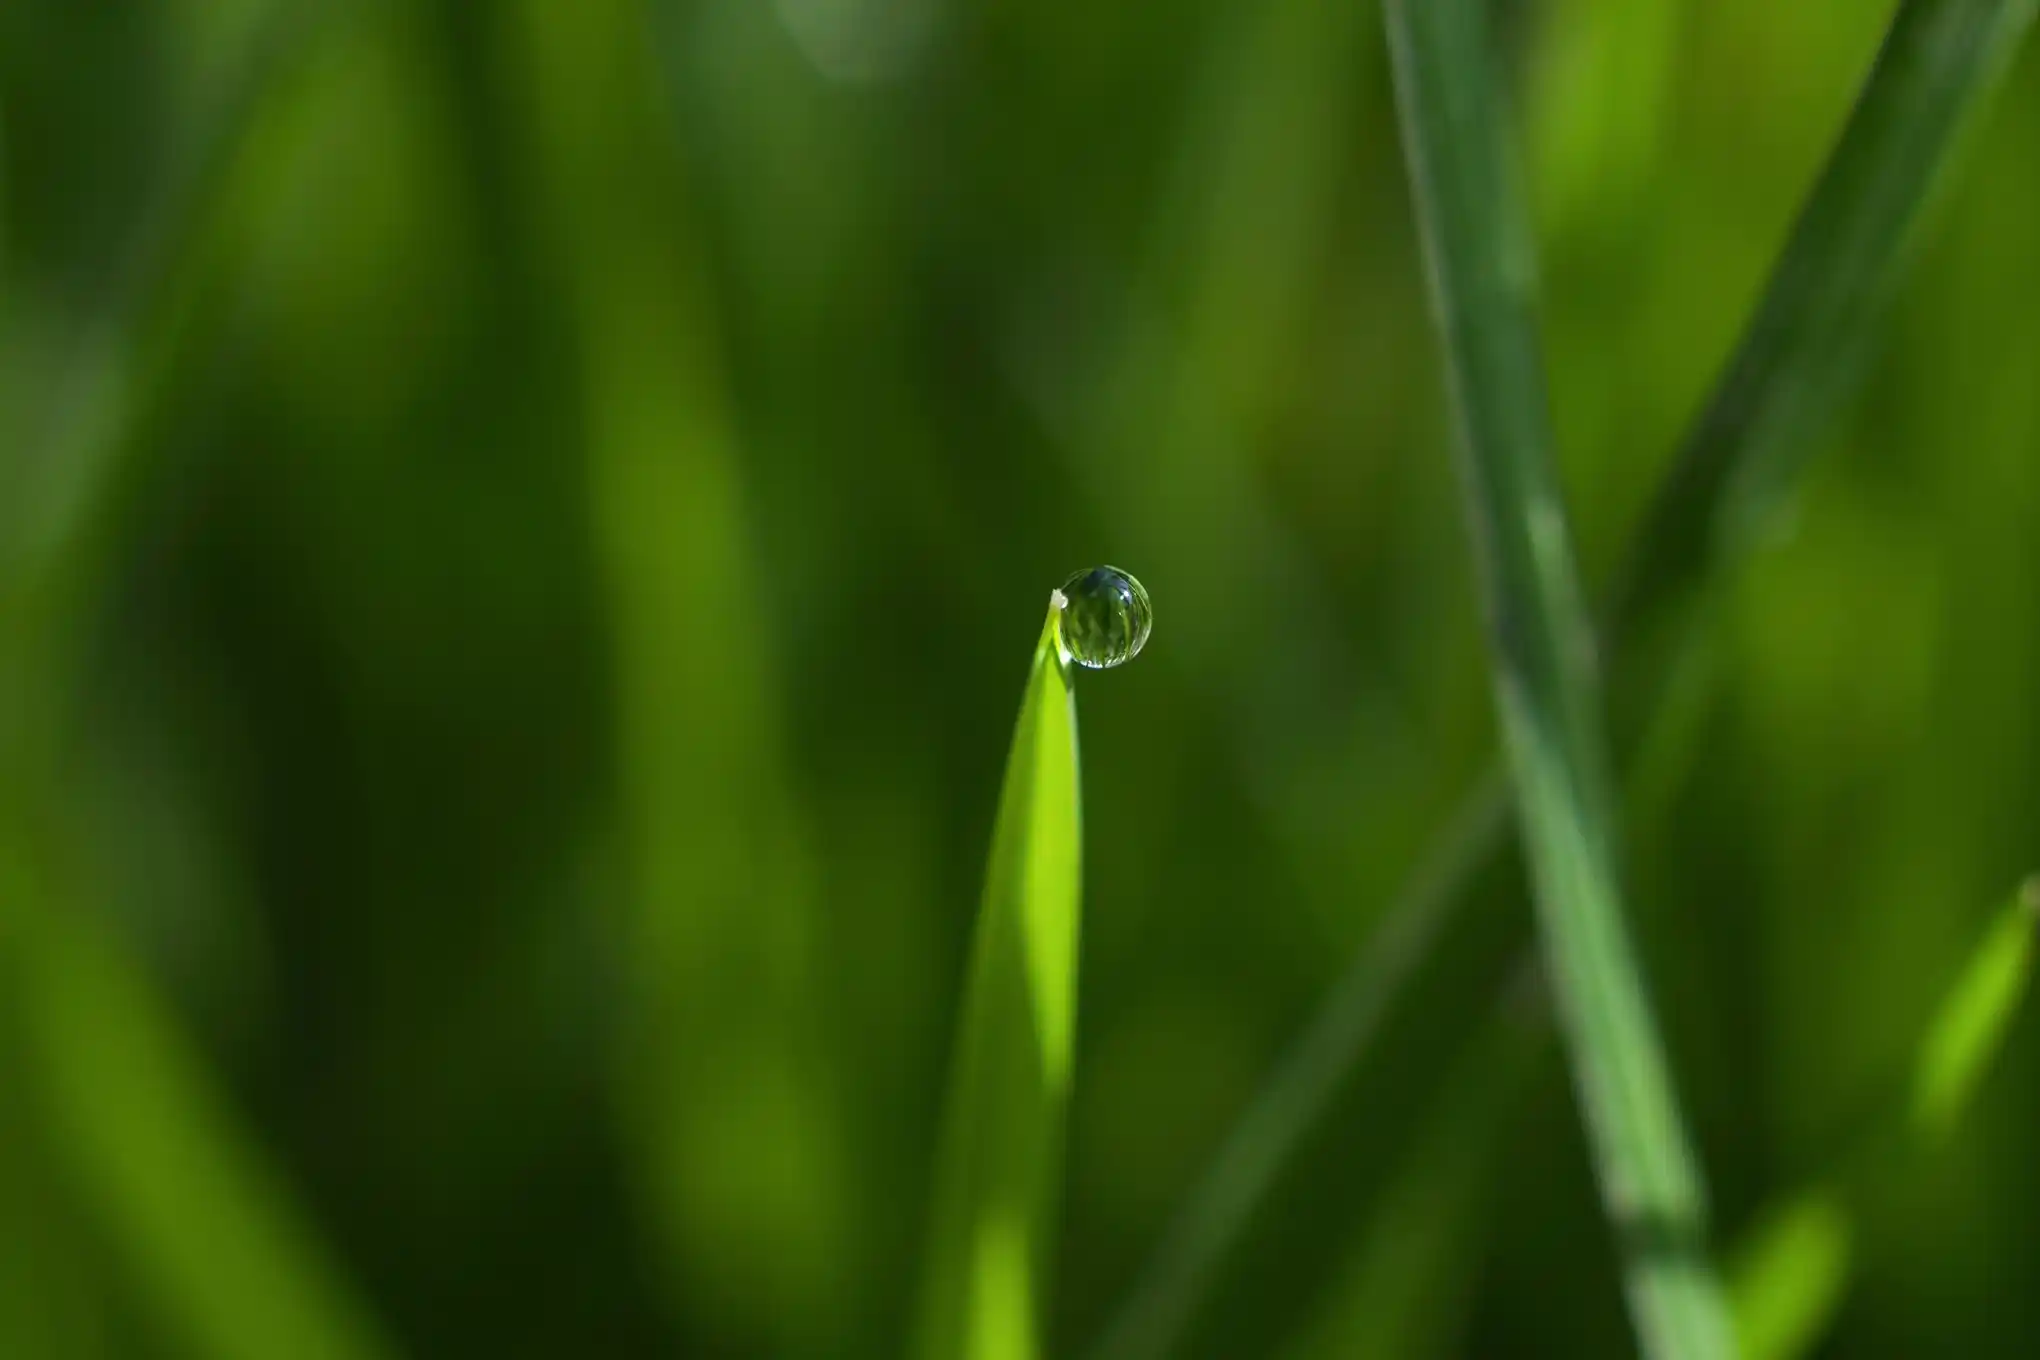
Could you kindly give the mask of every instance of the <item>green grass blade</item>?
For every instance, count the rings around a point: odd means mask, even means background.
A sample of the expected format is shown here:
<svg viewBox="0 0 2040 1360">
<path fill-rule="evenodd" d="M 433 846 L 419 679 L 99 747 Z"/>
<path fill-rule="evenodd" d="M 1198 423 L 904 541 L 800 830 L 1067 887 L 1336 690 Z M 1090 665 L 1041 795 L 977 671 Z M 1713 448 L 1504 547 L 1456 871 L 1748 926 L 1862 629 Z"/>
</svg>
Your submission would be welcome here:
<svg viewBox="0 0 2040 1360">
<path fill-rule="evenodd" d="M 1853 1221 L 1845 1203 L 1832 1187 L 1819 1185 L 1804 1191 L 1762 1219 L 1730 1258 L 1729 1288 L 1743 1360 L 1791 1360 L 1807 1353 L 1823 1334 L 1846 1293 L 1853 1246 Z"/>
<path fill-rule="evenodd" d="M 1628 710 L 1654 714 L 1661 683 L 1635 675 L 1633 633 L 1659 633 L 1689 617 L 1676 608 L 1708 574 L 1731 566 L 1748 541 L 1710 526 L 1753 525 L 1804 470 L 1814 436 L 1860 383 L 1868 337 L 1902 273 L 1918 203 L 1950 157 L 1957 134 L 2029 26 L 2033 0 L 1904 0 L 1855 108 L 1731 361 L 1629 550 L 1630 567 L 1606 617 L 1614 621 L 1616 695 Z M 1166 1353 L 1203 1284 L 1366 1051 L 1386 1014 L 1481 871 L 1506 849 L 1514 827 L 1498 764 L 1464 795 L 1434 849 L 1414 868 L 1370 935 L 1242 1115 L 1179 1212 L 1097 1354 L 1127 1360 Z M 1798 374 L 1818 379 L 1802 390 L 1782 390 Z"/>
<path fill-rule="evenodd" d="M 178 1353 L 229 1360 L 259 1360 L 286 1355 L 315 1360 L 370 1360 L 390 1353 L 373 1320 L 335 1268 L 281 1176 L 239 1124 L 199 1053 L 134 965 L 91 915 L 46 894 L 47 879 L 17 861 L 0 864 L 9 947 L 4 958 L 11 1021 L 21 1027 L 22 1052 L 6 1056 L 10 1079 L 26 1081 L 66 1184 L 113 1247 L 161 1333 Z"/>
<path fill-rule="evenodd" d="M 1081 867 L 1077 732 L 1069 670 L 1059 647 L 1057 610 L 1052 608 L 1037 645 L 1004 779 L 956 1041 L 924 1277 L 918 1353 L 927 1360 L 1021 1360 L 1041 1353 L 1053 1212 L 1073 1054 Z"/>
<path fill-rule="evenodd" d="M 534 172 L 529 209 L 556 275 L 579 404 L 595 565 L 609 626 L 630 994 L 616 1071 L 630 1164 L 668 1289 L 736 1348 L 782 1356 L 838 1353 L 860 1254 L 844 1146 L 845 1108 L 828 1065 L 825 942 L 808 815 L 791 774 L 778 641 L 756 591 L 763 563 L 728 370 L 729 338 L 717 321 L 716 284 L 695 168 L 666 147 L 642 6 L 625 0 L 563 6 L 533 3 L 501 8 L 509 50 L 520 64 L 529 141 L 517 150 Z"/>
<path fill-rule="evenodd" d="M 2040 880 L 2028 880 L 2010 905 L 2003 908 L 1940 1006 L 1927 1031 L 1914 1070 L 1911 1111 L 1915 1132 L 1930 1140 L 1945 1138 L 1962 1114 L 2000 1047 L 2027 991 L 2034 960 L 2036 920 L 2040 920 Z"/>
<path fill-rule="evenodd" d="M 110 524 L 133 480 L 145 474 L 138 453 L 168 397 L 186 377 L 195 315 L 228 266 L 218 225 L 247 171 L 259 130 L 340 18 L 321 0 L 277 0 L 249 16 L 208 17 L 231 31 L 218 38 L 191 127 L 174 128 L 167 141 L 161 189 L 147 199 L 118 257 L 107 267 L 90 316 L 84 317 L 59 369 L 17 403 L 0 400 L 0 447 L 10 454 L 33 448 L 36 457 L 0 457 L 0 602 L 8 628 L 56 616 L 90 594 L 112 548 Z M 0 398 L 15 396 L 0 383 Z"/>
<path fill-rule="evenodd" d="M 1169 1353 L 1188 1324 L 1198 1295 L 1312 1127 L 1322 1118 L 1344 1080 L 1374 1039 L 1394 1000 L 1425 957 L 1477 868 L 1503 843 L 1510 825 L 1506 783 L 1497 770 L 1430 847 L 1402 891 L 1317 1011 L 1308 1030 L 1290 1046 L 1231 1130 L 1204 1175 L 1177 1211 L 1142 1275 L 1092 1349 L 1093 1360 L 1144 1360 Z"/>
<path fill-rule="evenodd" d="M 172 130 L 162 187 L 147 203 L 92 312 L 36 400 L 0 412 L 7 449 L 27 453 L 0 466 L 0 729 L 0 1060 L 53 1170 L 50 1197 L 72 1214 L 139 1299 L 138 1322 L 174 1352 L 205 1357 L 367 1357 L 388 1353 L 369 1310 L 333 1261 L 288 1183 L 241 1121 L 174 1011 L 127 949 L 73 890 L 53 810 L 65 804 L 64 738 L 75 722 L 76 675 L 93 605 L 116 558 L 118 516 L 134 482 L 153 470 L 151 441 L 165 402 L 209 348 L 193 340 L 206 299 L 226 269 L 218 223 L 248 176 L 251 147 L 329 18 L 323 5 L 274 4 L 224 21 L 192 126 Z M 110 1310 L 94 1279 L 86 1287 L 96 1307 Z"/>
<path fill-rule="evenodd" d="M 1762 1216 L 1733 1256 L 1732 1295 L 1738 1331 L 1748 1360 L 1793 1360 L 1811 1353 L 1825 1335 L 1846 1296 L 1859 1186 L 1886 1175 L 1866 1155 L 1894 1145 L 1929 1154 L 1944 1142 L 1970 1104 L 2021 1007 L 2029 987 L 2040 908 L 2040 880 L 2029 880 L 1992 920 L 1932 1015 L 1915 1059 L 1905 1100 L 1883 1109 L 1821 1181 L 1796 1193 Z"/>
<path fill-rule="evenodd" d="M 1622 919 L 1606 757 L 1592 671 L 1593 634 L 1579 588 L 1555 480 L 1534 313 L 1534 252 L 1507 156 L 1482 0 L 1389 0 L 1386 13 L 1400 117 L 1422 241 L 1454 397 L 1461 473 L 1479 554 L 1490 629 L 1497 700 L 1545 947 L 1604 1201 L 1620 1240 L 1632 1315 L 1645 1351 L 1656 1358 L 1730 1355 L 1734 1343 L 1705 1252 L 1703 1187 L 1685 1138 L 1661 1048 Z"/>
<path fill-rule="evenodd" d="M 1713 394 L 1689 433 L 1639 536 L 1615 614 L 1618 632 L 1651 616 L 1704 579 L 1713 560 L 1745 547 L 1801 475 L 1823 426 L 1860 382 L 1880 321 L 1898 284 L 1919 219 L 1966 122 L 2016 50 L 2035 16 L 2035 0 L 1902 0 L 1841 138 L 1804 206 L 1750 323 Z"/>
<path fill-rule="evenodd" d="M 1293 1360 L 1332 1355 L 1351 1360 L 1408 1360 L 1457 1353 L 1464 1348 L 1470 1301 L 1485 1253 L 1487 1211 L 1503 1160 L 1502 1149 L 1490 1130 L 1513 1121 L 1544 1064 L 1550 1037 L 1548 1008 L 1540 972 L 1532 966 L 1515 975 L 1466 1052 L 1453 1060 L 1450 1073 L 1383 1194 L 1383 1202 L 1368 1215 L 1320 1308 L 1281 1353 Z"/>
</svg>

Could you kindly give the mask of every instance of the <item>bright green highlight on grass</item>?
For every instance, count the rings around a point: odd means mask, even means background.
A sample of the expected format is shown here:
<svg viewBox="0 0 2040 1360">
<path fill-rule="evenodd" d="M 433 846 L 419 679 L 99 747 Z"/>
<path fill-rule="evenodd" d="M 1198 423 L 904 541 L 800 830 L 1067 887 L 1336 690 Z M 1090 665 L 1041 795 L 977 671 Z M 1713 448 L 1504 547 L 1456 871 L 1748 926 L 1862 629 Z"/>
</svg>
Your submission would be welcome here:
<svg viewBox="0 0 2040 1360">
<path fill-rule="evenodd" d="M 2040 879 L 2025 882 L 2013 902 L 2004 908 L 1938 1010 L 1922 1045 L 1914 1075 L 1912 1114 L 1916 1131 L 1929 1138 L 1943 1138 L 1952 1128 L 1999 1048 L 2026 992 L 2032 969 L 2036 920 L 2040 918 Z"/>
<path fill-rule="evenodd" d="M 1059 621 L 1051 617 L 1039 645 L 1002 796 L 988 876 L 981 930 L 1004 902 L 1018 904 L 1043 1082 L 1060 1094 L 1067 1090 L 1074 1037 L 1078 932 L 1081 906 L 1081 821 L 1076 722 L 1069 672 L 1046 635 Z M 1009 820 L 1008 801 L 1015 796 L 1025 779 L 1025 812 L 1017 827 Z"/>
<path fill-rule="evenodd" d="M 1081 823 L 1076 718 L 1062 627 L 1068 597 L 1057 591 L 1039 636 L 1004 778 L 955 1046 L 930 1235 L 925 1256 L 918 1353 L 927 1360 L 1028 1360 L 1039 1353 L 1074 1038 L 1081 883 Z"/>
<path fill-rule="evenodd" d="M 2040 880 L 2029 880 L 1994 917 L 1933 1014 L 1914 1064 L 1908 1102 L 1893 1102 L 1863 1134 L 1857 1150 L 1897 1147 L 1930 1153 L 1952 1132 L 2004 1042 L 2028 990 L 2040 904 Z M 1734 1312 L 1744 1360 L 1794 1360 L 1811 1353 L 1826 1335 L 1848 1292 L 1857 1205 L 1851 1194 L 1867 1181 L 1858 1157 L 1844 1157 L 1825 1176 L 1761 1216 L 1735 1255 L 1731 1277 Z"/>
<path fill-rule="evenodd" d="M 1852 1252 L 1851 1220 L 1845 1205 L 1829 1187 L 1822 1186 L 1806 1191 L 1761 1222 L 1731 1265 L 1730 1287 L 1742 1360 L 1787 1360 L 1806 1353 L 1819 1339 L 1846 1292 Z"/>
</svg>

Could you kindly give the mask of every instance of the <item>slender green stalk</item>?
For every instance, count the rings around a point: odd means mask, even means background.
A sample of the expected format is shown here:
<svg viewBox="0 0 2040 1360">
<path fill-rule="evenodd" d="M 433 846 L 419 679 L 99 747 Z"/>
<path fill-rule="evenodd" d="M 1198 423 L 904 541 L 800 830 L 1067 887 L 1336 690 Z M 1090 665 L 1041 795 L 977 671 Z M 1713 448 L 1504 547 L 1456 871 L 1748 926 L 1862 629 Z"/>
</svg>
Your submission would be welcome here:
<svg viewBox="0 0 2040 1360">
<path fill-rule="evenodd" d="M 1673 643 L 1693 635 L 1699 588 L 1733 565 L 1768 512 L 1804 473 L 1817 434 L 1860 383 L 1872 335 L 1902 272 L 1921 207 L 1953 153 L 1958 134 L 2020 42 L 2033 16 L 2034 0 L 1903 0 L 1845 130 L 1806 204 L 1756 312 L 1630 548 L 1629 565 L 1610 609 L 1614 698 L 1644 726 L 1655 719 L 1670 664 L 1641 665 L 1644 635 Z M 1166 1231 L 1150 1263 L 1103 1337 L 1097 1355 L 1127 1360 L 1164 1354 L 1173 1346 L 1211 1272 L 1236 1242 L 1252 1212 L 1365 1054 L 1385 1016 L 1485 867 L 1505 851 L 1515 828 L 1498 764 L 1471 787 L 1311 1019 L 1254 1097 Z"/>
<path fill-rule="evenodd" d="M 957 1035 L 925 1266 L 917 1353 L 927 1360 L 1023 1360 L 1044 1352 L 1043 1328 L 1052 1228 L 1074 1042 L 1081 866 L 1077 731 L 1068 664 L 1060 648 L 1058 599 L 1051 607 L 1036 649 L 1002 789 Z"/>
<path fill-rule="evenodd" d="M 1094 1360 L 1146 1360 L 1172 1351 L 1205 1285 L 1310 1129 L 1323 1117 L 1334 1095 L 1370 1044 L 1396 999 L 1433 945 L 1480 864 L 1505 842 L 1510 825 L 1506 781 L 1495 770 L 1428 849 L 1397 898 L 1316 1012 L 1309 1027 L 1287 1050 L 1234 1126 L 1206 1172 L 1178 1210 L 1136 1285 L 1091 1350 Z"/>
<path fill-rule="evenodd" d="M 1640 533 L 1611 615 L 1616 632 L 1665 616 L 1674 600 L 1717 578 L 1709 570 L 1760 534 L 1818 449 L 1817 436 L 1860 381 L 1926 207 L 1971 115 L 2016 52 L 2034 18 L 2035 0 L 1902 0 L 1838 145 L 1825 165 L 1731 360 L 1688 435 Z"/>
<path fill-rule="evenodd" d="M 2036 949 L 2036 926 L 2040 926 L 2040 879 L 2028 880 L 1998 914 L 1937 1011 L 1923 1041 L 1912 1079 L 1910 1113 L 1913 1132 L 1929 1142 L 1944 1139 L 1956 1124 L 2003 1043 L 2029 987 Z"/>
<path fill-rule="evenodd" d="M 1491 1013 L 1456 1058 L 1387 1186 L 1380 1206 L 1359 1223 L 1348 1257 L 1313 1315 L 1280 1353 L 1294 1358 L 1338 1356 L 1346 1360 L 1407 1360 L 1461 1353 L 1485 1244 L 1488 1210 L 1505 1158 L 1503 1146 L 1490 1131 L 1513 1122 L 1552 1048 L 1548 996 L 1534 958 L 1516 971 L 1491 1005 Z"/>
<path fill-rule="evenodd" d="M 1846 1294 L 1855 1248 L 1854 1221 L 1838 1188 L 1822 1181 L 1802 1189 L 1789 1200 L 1764 1213 L 1730 1255 L 1727 1276 L 1739 1344 L 1745 1360 L 1792 1360 L 1807 1353 L 1823 1334 Z"/>
<path fill-rule="evenodd" d="M 1391 0 L 1386 11 L 1404 145 L 1454 400 L 1460 471 L 1480 558 L 1498 707 L 1554 991 L 1606 1209 L 1619 1236 L 1632 1315 L 1645 1351 L 1653 1357 L 1710 1357 L 1732 1354 L 1732 1336 L 1706 1254 L 1704 1190 L 1681 1123 L 1665 1061 L 1623 921 L 1608 763 L 1593 671 L 1593 635 L 1577 578 L 1553 470 L 1534 307 L 1534 251 L 1507 157 L 1483 0 Z"/>
<path fill-rule="evenodd" d="M 1979 1085 L 2006 1040 L 2029 992 L 2040 916 L 2040 880 L 2029 880 L 1996 912 L 1927 1023 L 1907 1081 L 1813 1182 L 1799 1187 L 1762 1214 L 1731 1256 L 1731 1293 L 1738 1333 L 1747 1360 L 1794 1360 L 1813 1351 L 1827 1333 L 1848 1292 L 1856 1226 L 1868 1189 L 1888 1183 L 1893 1163 L 1903 1165 L 1937 1152 L 1973 1101 Z"/>
</svg>

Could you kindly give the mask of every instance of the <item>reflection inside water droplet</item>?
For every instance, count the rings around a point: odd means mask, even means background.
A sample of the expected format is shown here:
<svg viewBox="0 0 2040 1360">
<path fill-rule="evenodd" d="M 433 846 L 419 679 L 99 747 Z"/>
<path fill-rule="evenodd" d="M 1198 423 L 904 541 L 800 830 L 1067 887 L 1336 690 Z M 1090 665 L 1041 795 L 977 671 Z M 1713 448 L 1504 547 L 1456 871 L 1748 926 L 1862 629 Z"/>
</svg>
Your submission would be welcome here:
<svg viewBox="0 0 2040 1360">
<path fill-rule="evenodd" d="M 1152 614 L 1148 593 L 1132 575 L 1112 566 L 1101 566 L 1073 574 L 1056 593 L 1060 610 L 1059 633 L 1063 651 L 1073 661 L 1088 668 L 1101 669 L 1120 665 L 1136 656 L 1149 636 Z"/>
</svg>

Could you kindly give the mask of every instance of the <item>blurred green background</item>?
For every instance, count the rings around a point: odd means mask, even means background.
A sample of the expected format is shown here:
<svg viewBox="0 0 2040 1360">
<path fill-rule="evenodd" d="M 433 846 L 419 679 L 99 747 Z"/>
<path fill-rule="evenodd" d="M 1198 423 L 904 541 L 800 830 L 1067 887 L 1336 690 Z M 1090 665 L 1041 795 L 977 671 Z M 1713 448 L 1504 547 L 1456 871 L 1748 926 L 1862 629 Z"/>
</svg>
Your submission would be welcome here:
<svg viewBox="0 0 2040 1360">
<path fill-rule="evenodd" d="M 3 0 L 0 15 L 0 1356 L 895 1355 L 907 1333 L 949 1035 L 1008 735 L 1048 590 L 1074 568 L 1111 560 L 1151 589 L 1158 626 L 1137 665 L 1080 681 L 1088 850 L 1080 1034 L 1051 1352 L 1078 1355 L 1105 1327 L 1186 1192 L 1488 754 L 1490 699 L 1379 29 L 1371 3 L 842 0 L 319 4 L 304 0 Z M 1727 1245 L 1830 1158 L 1899 1075 L 1938 993 L 2008 888 L 2040 859 L 2040 537 L 2040 55 L 2025 55 L 1937 206 L 1872 373 L 1781 531 L 1725 593 L 1681 739 L 1632 767 L 1629 860 L 1646 962 Z M 1512 0 L 1504 24 L 1540 229 L 1554 410 L 1584 567 L 1602 580 L 1733 338 L 1875 48 L 1887 7 L 1848 0 Z M 1516 994 L 1529 917 L 1513 861 L 1461 918 L 1197 1305 L 1183 1354 L 1622 1356 L 1632 1344 L 1566 1081 Z M 2040 1349 L 2039 1047 L 2027 1022 L 1953 1145 L 1870 1176 L 1834 1356 L 2031 1355 Z"/>
</svg>

